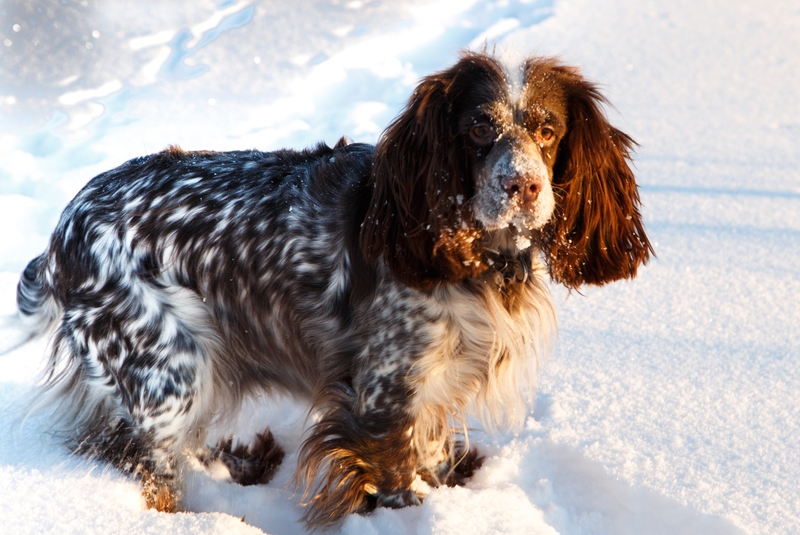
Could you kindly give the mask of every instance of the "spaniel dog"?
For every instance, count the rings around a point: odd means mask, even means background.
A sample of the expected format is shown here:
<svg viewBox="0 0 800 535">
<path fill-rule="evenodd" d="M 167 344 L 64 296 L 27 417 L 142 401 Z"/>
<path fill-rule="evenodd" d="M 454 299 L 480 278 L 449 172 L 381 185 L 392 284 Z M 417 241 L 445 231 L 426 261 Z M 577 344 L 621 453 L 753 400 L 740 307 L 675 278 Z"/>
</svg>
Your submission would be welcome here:
<svg viewBox="0 0 800 535">
<path fill-rule="evenodd" d="M 45 253 L 30 262 L 18 283 L 18 316 L 30 334 L 52 332 L 43 401 L 53 407 L 56 425 L 74 451 L 105 460 L 141 481 L 147 505 L 167 512 L 180 508 L 182 463 L 192 454 L 206 463 L 223 461 L 238 484 L 266 483 L 284 455 L 267 430 L 252 445 L 206 444 L 208 425 L 233 413 L 247 397 L 284 392 L 309 399 L 311 414 L 295 477 L 304 494 L 305 523 L 313 528 L 333 526 L 350 513 L 418 504 L 432 485 L 462 483 L 481 462 L 466 440 L 466 413 L 478 415 L 487 426 L 519 423 L 527 413 L 526 394 L 556 322 L 547 279 L 571 288 L 632 277 L 653 252 L 644 231 L 636 182 L 629 166 L 632 139 L 609 124 L 602 110 L 604 98 L 576 69 L 538 56 L 510 69 L 486 53 L 465 53 L 453 67 L 422 79 L 405 108 L 374 146 L 346 141 L 302 151 L 186 152 L 176 147 L 130 161 L 91 180 L 65 208 Z"/>
</svg>

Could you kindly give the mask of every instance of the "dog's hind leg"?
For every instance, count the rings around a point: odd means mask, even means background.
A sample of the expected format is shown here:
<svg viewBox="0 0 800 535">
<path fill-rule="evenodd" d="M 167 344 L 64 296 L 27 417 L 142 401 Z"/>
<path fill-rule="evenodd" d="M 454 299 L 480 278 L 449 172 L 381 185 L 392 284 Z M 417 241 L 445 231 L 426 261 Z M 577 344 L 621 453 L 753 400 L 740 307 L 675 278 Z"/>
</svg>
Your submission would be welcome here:
<svg viewBox="0 0 800 535">
<path fill-rule="evenodd" d="M 183 449 L 205 439 L 205 427 L 215 401 L 211 361 L 215 345 L 210 339 L 209 316 L 200 298 L 189 290 L 139 281 L 126 281 L 123 292 L 121 282 L 114 285 L 114 292 L 98 290 L 78 296 L 72 295 L 53 345 L 52 374 L 48 383 L 60 398 L 59 409 L 71 416 L 62 423 L 78 430 L 73 437 L 78 452 L 101 458 L 142 480 L 147 506 L 165 511 L 178 510 L 181 493 L 179 473 Z"/>
</svg>

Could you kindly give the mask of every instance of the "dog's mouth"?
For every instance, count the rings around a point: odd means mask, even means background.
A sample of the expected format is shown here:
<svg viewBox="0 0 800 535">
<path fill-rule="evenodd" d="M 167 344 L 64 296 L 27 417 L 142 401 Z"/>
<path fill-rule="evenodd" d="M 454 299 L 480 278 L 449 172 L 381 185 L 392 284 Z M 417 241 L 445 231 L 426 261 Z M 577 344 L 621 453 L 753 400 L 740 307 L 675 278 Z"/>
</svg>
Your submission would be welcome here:
<svg viewBox="0 0 800 535">
<path fill-rule="evenodd" d="M 485 251 L 514 255 L 526 251 L 541 241 L 541 230 L 528 228 L 512 223 L 502 228 L 493 229 L 483 228 L 482 240 L 481 244 Z"/>
</svg>

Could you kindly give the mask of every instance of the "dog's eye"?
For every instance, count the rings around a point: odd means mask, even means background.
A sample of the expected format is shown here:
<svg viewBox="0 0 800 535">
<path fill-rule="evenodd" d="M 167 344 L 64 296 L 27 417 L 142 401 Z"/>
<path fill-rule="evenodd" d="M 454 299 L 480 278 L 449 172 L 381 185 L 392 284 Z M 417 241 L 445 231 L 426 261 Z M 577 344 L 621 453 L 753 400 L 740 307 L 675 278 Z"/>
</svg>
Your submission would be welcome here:
<svg viewBox="0 0 800 535">
<path fill-rule="evenodd" d="M 545 126 L 540 129 L 540 135 L 542 140 L 545 141 L 551 141 L 555 136 L 555 132 L 552 128 Z"/>
<path fill-rule="evenodd" d="M 495 135 L 493 127 L 488 124 L 482 123 L 476 125 L 471 128 L 470 133 L 470 137 L 476 142 L 482 144 L 487 144 L 494 140 Z"/>
</svg>

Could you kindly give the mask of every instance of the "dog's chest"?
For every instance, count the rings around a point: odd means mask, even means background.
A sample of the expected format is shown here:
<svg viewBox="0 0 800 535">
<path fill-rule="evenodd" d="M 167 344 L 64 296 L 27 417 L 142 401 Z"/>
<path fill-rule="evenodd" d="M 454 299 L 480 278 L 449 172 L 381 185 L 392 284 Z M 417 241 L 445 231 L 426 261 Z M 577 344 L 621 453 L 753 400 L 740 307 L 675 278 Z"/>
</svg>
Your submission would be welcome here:
<svg viewBox="0 0 800 535">
<path fill-rule="evenodd" d="M 497 385 L 508 383 L 510 374 L 517 374 L 522 378 L 535 370 L 543 330 L 548 330 L 552 319 L 549 295 L 537 279 L 515 289 L 514 306 L 510 306 L 507 294 L 486 283 L 485 289 L 456 287 L 444 289 L 432 297 L 436 301 L 430 306 L 438 309 L 437 320 L 426 327 L 431 344 L 412 369 L 410 380 L 417 394 L 417 409 L 451 406 L 462 410 L 477 396 L 485 395 Z"/>
</svg>

